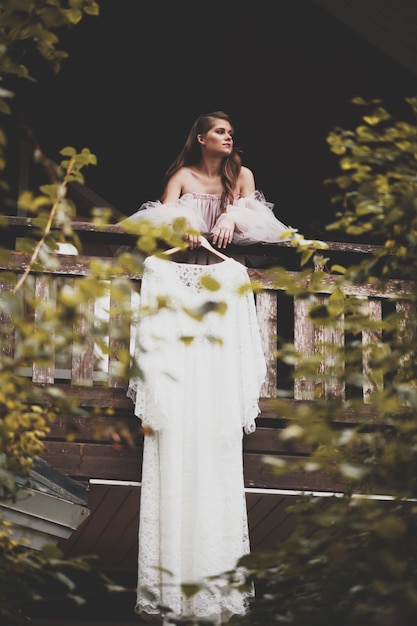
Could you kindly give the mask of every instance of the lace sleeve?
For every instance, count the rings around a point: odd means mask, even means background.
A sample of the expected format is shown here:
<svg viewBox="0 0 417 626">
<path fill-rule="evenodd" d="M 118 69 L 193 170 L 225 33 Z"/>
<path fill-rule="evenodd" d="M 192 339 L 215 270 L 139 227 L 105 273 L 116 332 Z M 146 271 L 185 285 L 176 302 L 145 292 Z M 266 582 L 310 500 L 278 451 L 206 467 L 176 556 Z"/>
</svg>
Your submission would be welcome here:
<svg viewBox="0 0 417 626">
<path fill-rule="evenodd" d="M 226 213 L 232 216 L 236 224 L 236 228 L 233 238 L 233 243 L 243 245 L 247 245 L 258 242 L 271 243 L 275 243 L 289 238 L 291 229 L 276 218 L 273 212 L 274 205 L 266 201 L 262 193 L 257 191 L 247 197 L 238 199 L 236 204 L 227 206 Z"/>
<path fill-rule="evenodd" d="M 121 221 L 120 225 L 125 227 L 129 230 L 134 229 L 137 224 L 144 220 L 148 220 L 156 225 L 167 224 L 172 226 L 177 218 L 184 218 L 190 228 L 203 232 L 207 232 L 207 226 L 202 217 L 194 209 L 192 202 L 180 200 L 175 203 L 162 204 L 160 201 L 150 201 L 143 204 L 137 211 L 127 218 Z"/>
</svg>

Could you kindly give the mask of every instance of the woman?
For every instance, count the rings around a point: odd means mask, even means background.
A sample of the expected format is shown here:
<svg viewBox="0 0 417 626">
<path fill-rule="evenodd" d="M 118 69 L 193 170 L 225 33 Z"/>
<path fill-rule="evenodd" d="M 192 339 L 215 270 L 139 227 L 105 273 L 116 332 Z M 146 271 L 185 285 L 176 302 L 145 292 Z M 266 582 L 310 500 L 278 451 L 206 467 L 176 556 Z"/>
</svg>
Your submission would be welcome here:
<svg viewBox="0 0 417 626">
<path fill-rule="evenodd" d="M 193 125 L 181 152 L 166 172 L 161 201 L 145 203 L 129 220 L 133 222 L 144 218 L 157 223 L 173 223 L 176 217 L 185 217 L 188 222 L 186 262 L 168 262 L 157 255 L 147 257 L 144 262 L 136 336 L 135 360 L 144 375 L 130 380 L 127 394 L 132 400 L 145 432 L 143 456 L 139 533 L 137 613 L 144 616 L 166 615 L 161 605 L 177 616 L 191 615 L 221 623 L 232 615 L 245 613 L 254 594 L 252 585 L 245 586 L 245 571 L 235 570 L 232 582 L 221 574 L 233 571 L 240 558 L 250 551 L 243 471 L 242 436 L 255 432 L 255 420 L 259 412 L 258 400 L 266 369 L 254 300 L 246 267 L 220 252 L 231 242 L 278 241 L 286 229 L 273 215 L 271 208 L 256 189 L 252 171 L 243 165 L 233 142 L 233 128 L 226 114 L 220 111 L 200 116 Z M 183 590 L 182 583 L 204 586 L 189 598 Z M 207 236 L 216 247 L 207 253 Z M 206 283 L 217 284 L 217 289 L 205 290 Z"/>
<path fill-rule="evenodd" d="M 200 115 L 192 126 L 182 150 L 166 172 L 164 179 L 164 190 L 160 201 L 146 203 L 124 222 L 133 224 L 138 220 L 145 218 L 158 223 L 172 223 L 177 217 L 186 217 L 190 231 L 186 237 L 190 250 L 201 246 L 200 233 L 206 234 L 217 247 L 224 248 L 231 242 L 238 244 L 248 244 L 259 242 L 275 243 L 289 235 L 288 228 L 274 216 L 272 204 L 266 202 L 263 194 L 255 189 L 254 175 L 250 169 L 242 165 L 239 150 L 235 148 L 233 139 L 234 131 L 229 116 L 221 110 Z"/>
</svg>

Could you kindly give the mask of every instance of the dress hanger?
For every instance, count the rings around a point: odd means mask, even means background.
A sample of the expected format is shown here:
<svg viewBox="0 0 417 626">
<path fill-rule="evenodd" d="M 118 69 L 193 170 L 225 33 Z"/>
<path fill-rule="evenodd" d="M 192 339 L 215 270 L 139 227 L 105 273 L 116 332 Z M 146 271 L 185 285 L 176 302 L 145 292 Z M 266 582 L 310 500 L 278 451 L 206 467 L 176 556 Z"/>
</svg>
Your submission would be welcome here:
<svg viewBox="0 0 417 626">
<path fill-rule="evenodd" d="M 229 260 L 230 257 L 225 255 L 218 250 L 214 248 L 204 236 L 201 236 L 201 246 L 219 257 L 224 260 Z M 184 250 L 184 247 L 178 246 L 164 251 L 164 255 L 170 255 L 175 253 L 181 250 Z"/>
</svg>

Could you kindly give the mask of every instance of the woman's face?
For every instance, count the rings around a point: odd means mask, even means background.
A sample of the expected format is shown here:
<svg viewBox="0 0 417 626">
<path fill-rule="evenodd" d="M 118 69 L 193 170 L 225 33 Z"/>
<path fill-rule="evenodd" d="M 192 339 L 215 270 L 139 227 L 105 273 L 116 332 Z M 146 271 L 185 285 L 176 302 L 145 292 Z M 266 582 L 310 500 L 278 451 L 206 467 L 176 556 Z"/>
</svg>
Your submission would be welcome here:
<svg viewBox="0 0 417 626">
<path fill-rule="evenodd" d="M 228 156 L 233 151 L 233 128 L 228 121 L 219 119 L 215 120 L 214 124 L 207 133 L 198 135 L 198 140 L 202 148 L 208 156 Z"/>
</svg>

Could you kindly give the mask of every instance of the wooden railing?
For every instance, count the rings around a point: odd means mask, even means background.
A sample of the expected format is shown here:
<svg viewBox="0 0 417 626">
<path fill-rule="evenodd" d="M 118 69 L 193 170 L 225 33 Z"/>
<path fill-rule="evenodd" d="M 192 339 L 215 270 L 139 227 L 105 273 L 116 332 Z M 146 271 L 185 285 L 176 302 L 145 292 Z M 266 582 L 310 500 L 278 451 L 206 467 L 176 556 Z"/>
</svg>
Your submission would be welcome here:
<svg viewBox="0 0 417 626">
<path fill-rule="evenodd" d="M 243 260 L 242 253 L 254 263 L 258 262 L 259 267 L 248 267 L 248 275 L 263 286 L 263 291 L 256 294 L 256 307 L 267 364 L 267 375 L 261 394 L 264 399 L 274 397 L 277 387 L 283 387 L 294 400 L 313 400 L 319 397 L 345 397 L 346 390 L 343 384 L 329 376 L 320 390 L 314 381 L 298 378 L 292 380 L 292 375 L 282 369 L 276 358 L 277 338 L 292 340 L 297 351 L 305 355 L 321 354 L 321 374 L 330 368 L 326 358 L 326 350 L 331 344 L 343 346 L 345 335 L 343 320 L 337 330 L 313 324 L 308 317 L 310 303 L 304 299 L 291 298 L 274 287 L 270 273 L 261 266 L 276 264 L 295 267 L 298 261 L 295 251 L 285 242 L 277 245 L 232 247 L 230 254 Z M 99 402 L 100 392 L 106 389 L 126 388 L 127 382 L 118 375 L 117 349 L 130 349 L 129 338 L 122 341 L 109 335 L 110 353 L 107 359 L 98 361 L 98 350 L 92 339 L 88 339 L 91 329 L 81 326 L 73 331 L 85 337 L 85 348 L 83 352 L 67 350 L 66 356 L 51 353 L 49 365 L 42 367 L 36 364 L 21 373 L 31 377 L 33 382 L 40 385 L 67 384 L 72 386 L 97 388 L 93 395 Z M 357 296 L 367 303 L 369 317 L 378 322 L 394 307 L 405 312 L 414 305 L 406 297 L 415 290 L 415 285 L 410 282 L 391 280 L 384 283 L 383 288 L 372 284 L 344 288 L 347 294 Z M 53 303 L 64 281 L 85 277 L 90 271 L 90 264 L 95 254 L 74 256 L 59 255 L 59 268 L 33 271 L 36 298 Z M 92 298 L 83 306 L 99 319 L 108 309 L 110 325 L 116 308 L 112 300 L 112 279 L 109 279 L 107 297 L 96 299 Z M 26 269 L 30 256 L 12 250 L 9 259 L 0 263 L 0 270 L 21 274 Z M 0 320 L 4 351 L 12 358 L 18 339 L 9 320 L 2 314 Z M 335 243 L 330 243 L 326 254 L 348 254 L 352 257 L 369 253 L 372 247 Z M 84 228 L 104 240 L 117 233 L 121 241 L 129 236 L 121 234 L 119 226 L 108 226 L 106 231 L 98 231 L 89 223 L 81 223 L 79 229 Z M 326 284 L 317 296 L 323 302 L 331 292 L 336 280 L 335 276 L 329 275 Z M 141 274 L 130 274 L 133 295 L 140 292 Z M 379 338 L 374 334 L 362 332 L 362 343 L 365 347 Z M 117 261 L 114 257 L 103 257 L 99 246 L 100 261 L 112 265 Z M 373 388 L 366 385 L 361 392 L 365 403 Z M 10 286 L 2 280 L 0 275 L 0 296 Z M 369 373 L 369 364 L 365 357 L 362 370 Z M 296 281 L 299 271 L 291 270 L 293 276 Z M 15 222 L 29 222 L 15 217 Z M 34 311 L 34 321 L 39 312 Z"/>
<path fill-rule="evenodd" d="M 249 486 L 279 486 L 306 488 L 297 477 L 274 478 L 259 461 L 261 454 L 287 455 L 270 435 L 270 428 L 280 429 L 283 416 L 277 415 L 272 402 L 278 388 L 284 388 L 293 402 L 313 402 L 319 398 L 346 397 L 347 391 L 340 379 L 323 375 L 320 385 L 311 379 L 295 378 L 276 357 L 278 337 L 293 341 L 296 349 L 303 355 L 319 355 L 321 375 L 332 367 L 327 357 L 329 345 L 343 346 L 345 339 L 343 320 L 337 330 L 314 325 L 307 316 L 309 305 L 305 300 L 291 297 L 275 287 L 267 268 L 276 264 L 291 270 L 295 280 L 299 273 L 299 256 L 286 242 L 274 245 L 233 246 L 228 249 L 228 254 L 248 261 L 248 275 L 263 285 L 263 290 L 256 294 L 256 307 L 268 369 L 267 377 L 262 389 L 261 410 L 257 432 L 249 437 L 245 446 L 245 463 L 246 481 Z M 83 352 L 68 350 L 66 354 L 51 354 L 49 363 L 42 367 L 35 363 L 20 374 L 31 378 L 34 384 L 42 387 L 58 385 L 85 407 L 101 407 L 100 420 L 111 425 L 115 418 L 108 415 L 109 409 L 132 430 L 137 432 L 139 420 L 133 417 L 132 402 L 126 397 L 127 381 L 119 376 L 117 353 L 120 348 L 131 350 L 129 337 L 122 340 L 109 335 L 111 349 L 107 360 L 98 365 L 97 348 L 92 339 L 87 341 Z M 80 437 L 78 442 L 66 443 L 64 420 L 58 419 L 52 430 L 48 446 L 48 459 L 55 467 L 77 478 L 96 477 L 138 479 L 140 471 L 136 453 L 111 449 L 106 441 L 99 443 L 93 440 L 91 423 L 80 421 Z M 58 268 L 33 271 L 36 296 L 53 302 L 62 282 L 80 279 L 89 273 L 91 260 L 96 256 L 110 264 L 117 262 L 113 256 L 103 256 L 103 251 L 116 250 L 118 245 L 132 245 L 132 240 L 115 225 L 98 231 L 89 223 L 74 224 L 80 233 L 88 234 L 84 241 L 88 255 L 60 256 Z M 346 291 L 361 298 L 367 305 L 371 319 L 380 320 L 394 309 L 406 311 L 413 306 L 407 298 L 415 289 L 415 284 L 394 280 L 385 282 L 383 289 L 373 284 L 349 287 Z M 329 242 L 325 254 L 334 262 L 356 261 L 359 256 L 369 254 L 372 247 Z M 27 255 L 11 250 L 7 261 L 0 261 L 0 296 L 10 287 L 1 277 L 4 272 L 22 273 L 30 260 Z M 0 328 L 3 352 L 13 358 L 19 339 L 9 319 L 0 313 Z M 108 308 L 110 317 L 119 313 L 112 305 L 112 282 L 116 279 L 109 278 L 106 304 L 93 298 L 84 306 L 99 313 Z M 365 406 L 373 388 L 365 384 L 362 390 L 363 407 L 360 411 L 347 409 L 346 420 L 354 422 L 372 409 Z M 318 297 L 324 301 L 331 292 L 336 278 L 330 274 Z M 30 221 L 14 218 L 15 236 L 30 228 Z M 363 331 L 361 339 L 364 347 L 379 339 L 378 335 Z M 132 293 L 140 293 L 141 274 L 131 275 Z M 80 326 L 73 330 L 89 338 L 89 328 Z M 368 373 L 370 365 L 364 350 L 363 372 Z M 373 385 L 382 386 L 383 380 L 374 380 Z M 308 454 L 308 450 L 300 450 L 300 454 Z"/>
</svg>

